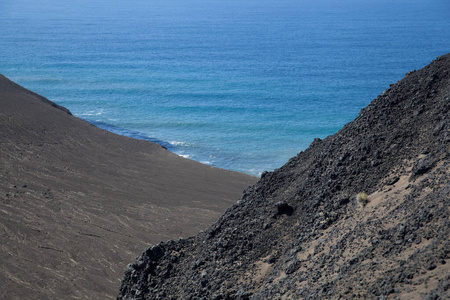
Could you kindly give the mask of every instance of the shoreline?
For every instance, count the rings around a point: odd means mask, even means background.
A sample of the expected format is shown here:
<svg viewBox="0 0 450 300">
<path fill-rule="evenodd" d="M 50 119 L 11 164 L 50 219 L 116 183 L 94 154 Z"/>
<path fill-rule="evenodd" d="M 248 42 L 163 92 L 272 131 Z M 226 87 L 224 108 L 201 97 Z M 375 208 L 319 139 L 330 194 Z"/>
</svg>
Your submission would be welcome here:
<svg viewBox="0 0 450 300">
<path fill-rule="evenodd" d="M 237 170 L 224 167 L 220 166 L 213 162 L 203 159 L 196 159 L 192 157 L 196 155 L 192 153 L 186 154 L 182 152 L 184 151 L 181 147 L 182 147 L 189 143 L 183 142 L 174 142 L 162 140 L 154 137 L 151 137 L 139 131 L 120 127 L 100 121 L 97 121 L 86 118 L 82 118 L 75 115 L 77 117 L 99 128 L 115 134 L 135 139 L 142 140 L 150 142 L 157 144 L 166 149 L 172 153 L 183 158 L 187 159 L 209 166 L 233 172 L 236 172 L 244 174 L 255 177 L 260 177 L 263 172 L 270 171 L 274 171 L 272 170 L 265 169 L 261 171 L 257 171 L 253 168 L 242 170 Z"/>
</svg>

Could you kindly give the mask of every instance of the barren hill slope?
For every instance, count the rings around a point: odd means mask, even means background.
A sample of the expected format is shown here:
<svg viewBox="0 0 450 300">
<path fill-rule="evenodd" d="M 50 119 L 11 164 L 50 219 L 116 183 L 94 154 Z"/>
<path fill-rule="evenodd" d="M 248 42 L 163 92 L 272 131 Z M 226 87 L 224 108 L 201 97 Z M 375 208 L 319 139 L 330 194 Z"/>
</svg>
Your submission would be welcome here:
<svg viewBox="0 0 450 300">
<path fill-rule="evenodd" d="M 405 78 L 393 85 L 360 112 L 359 116 L 335 134 L 323 140 L 316 139 L 309 148 L 288 161 L 283 167 L 270 173 L 264 173 L 258 183 L 246 191 L 239 202 L 232 207 L 208 230 L 192 238 L 162 243 L 149 248 L 132 264 L 127 267 L 118 298 L 123 299 L 392 299 L 449 299 L 450 282 L 450 223 L 449 219 L 450 199 L 450 53 L 438 58 L 423 69 L 406 74 Z M 359 206 L 354 202 L 359 192 L 367 193 L 368 204 Z"/>
<path fill-rule="evenodd" d="M 73 116 L 65 109 L 36 94 L 21 87 L 0 75 L 0 299 L 110 299 L 115 297 L 125 264 L 136 257 L 138 250 L 163 240 L 190 236 L 206 228 L 233 203 L 238 199 L 245 188 L 256 181 L 253 177 L 210 167 L 176 156 L 158 145 L 145 141 L 118 136 L 95 127 Z"/>
</svg>

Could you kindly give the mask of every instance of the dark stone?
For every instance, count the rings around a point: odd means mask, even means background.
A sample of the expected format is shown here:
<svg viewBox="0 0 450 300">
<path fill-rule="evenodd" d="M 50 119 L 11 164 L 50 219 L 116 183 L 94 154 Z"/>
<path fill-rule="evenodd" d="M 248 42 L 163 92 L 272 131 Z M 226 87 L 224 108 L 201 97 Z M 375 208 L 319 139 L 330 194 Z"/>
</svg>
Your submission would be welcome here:
<svg viewBox="0 0 450 300">
<path fill-rule="evenodd" d="M 300 265 L 298 261 L 296 260 L 291 260 L 286 266 L 285 273 L 287 274 L 291 274 L 297 271 Z"/>
<path fill-rule="evenodd" d="M 294 208 L 289 205 L 285 202 L 284 202 L 281 201 L 276 203 L 277 213 L 279 215 L 285 215 L 283 214 L 290 216 L 293 214 L 294 210 Z"/>
<path fill-rule="evenodd" d="M 436 161 L 434 157 L 430 154 L 416 161 L 412 169 L 412 174 L 410 180 L 411 178 L 413 179 L 427 172 L 432 168 L 434 167 Z"/>
<path fill-rule="evenodd" d="M 350 199 L 351 198 L 348 197 L 344 198 L 339 201 L 339 205 L 341 206 L 348 205 L 346 204 L 350 203 Z"/>
<path fill-rule="evenodd" d="M 400 177 L 396 176 L 395 177 L 388 179 L 385 184 L 388 185 L 393 185 L 399 181 Z"/>
</svg>

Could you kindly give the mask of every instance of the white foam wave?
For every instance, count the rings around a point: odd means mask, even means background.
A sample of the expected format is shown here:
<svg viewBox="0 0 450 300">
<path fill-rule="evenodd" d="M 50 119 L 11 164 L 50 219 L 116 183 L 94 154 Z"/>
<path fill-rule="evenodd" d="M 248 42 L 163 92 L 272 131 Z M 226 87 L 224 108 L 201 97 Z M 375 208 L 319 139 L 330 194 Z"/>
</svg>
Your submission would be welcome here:
<svg viewBox="0 0 450 300">
<path fill-rule="evenodd" d="M 173 146 L 184 146 L 186 147 L 190 145 L 186 142 L 180 141 L 169 141 L 169 145 L 170 144 Z"/>
<path fill-rule="evenodd" d="M 99 116 L 103 114 L 103 109 L 99 110 L 101 111 L 94 111 L 94 110 L 86 112 L 87 113 L 81 113 L 77 115 L 81 116 Z"/>
</svg>

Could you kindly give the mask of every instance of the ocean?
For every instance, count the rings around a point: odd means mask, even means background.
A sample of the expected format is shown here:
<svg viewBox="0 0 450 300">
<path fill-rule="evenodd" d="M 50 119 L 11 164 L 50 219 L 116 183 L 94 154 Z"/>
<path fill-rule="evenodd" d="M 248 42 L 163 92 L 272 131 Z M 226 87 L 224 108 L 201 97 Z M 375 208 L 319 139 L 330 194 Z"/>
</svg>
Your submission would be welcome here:
<svg viewBox="0 0 450 300">
<path fill-rule="evenodd" d="M 79 0 L 66 1 L 46 0 L 0 0 L 0 73 L 28 88 L 67 108 L 75 115 L 97 126 L 116 133 L 157 142 L 179 155 L 213 166 L 255 175 L 281 167 L 289 158 L 308 147 L 315 137 L 323 138 L 336 132 L 346 123 L 354 119 L 362 108 L 393 83 L 401 79 L 406 72 L 423 67 L 438 56 L 450 52 L 450 2 L 446 0 L 370 0 L 280 0 L 276 1 L 258 0 L 133 0 L 127 1 Z"/>
</svg>

